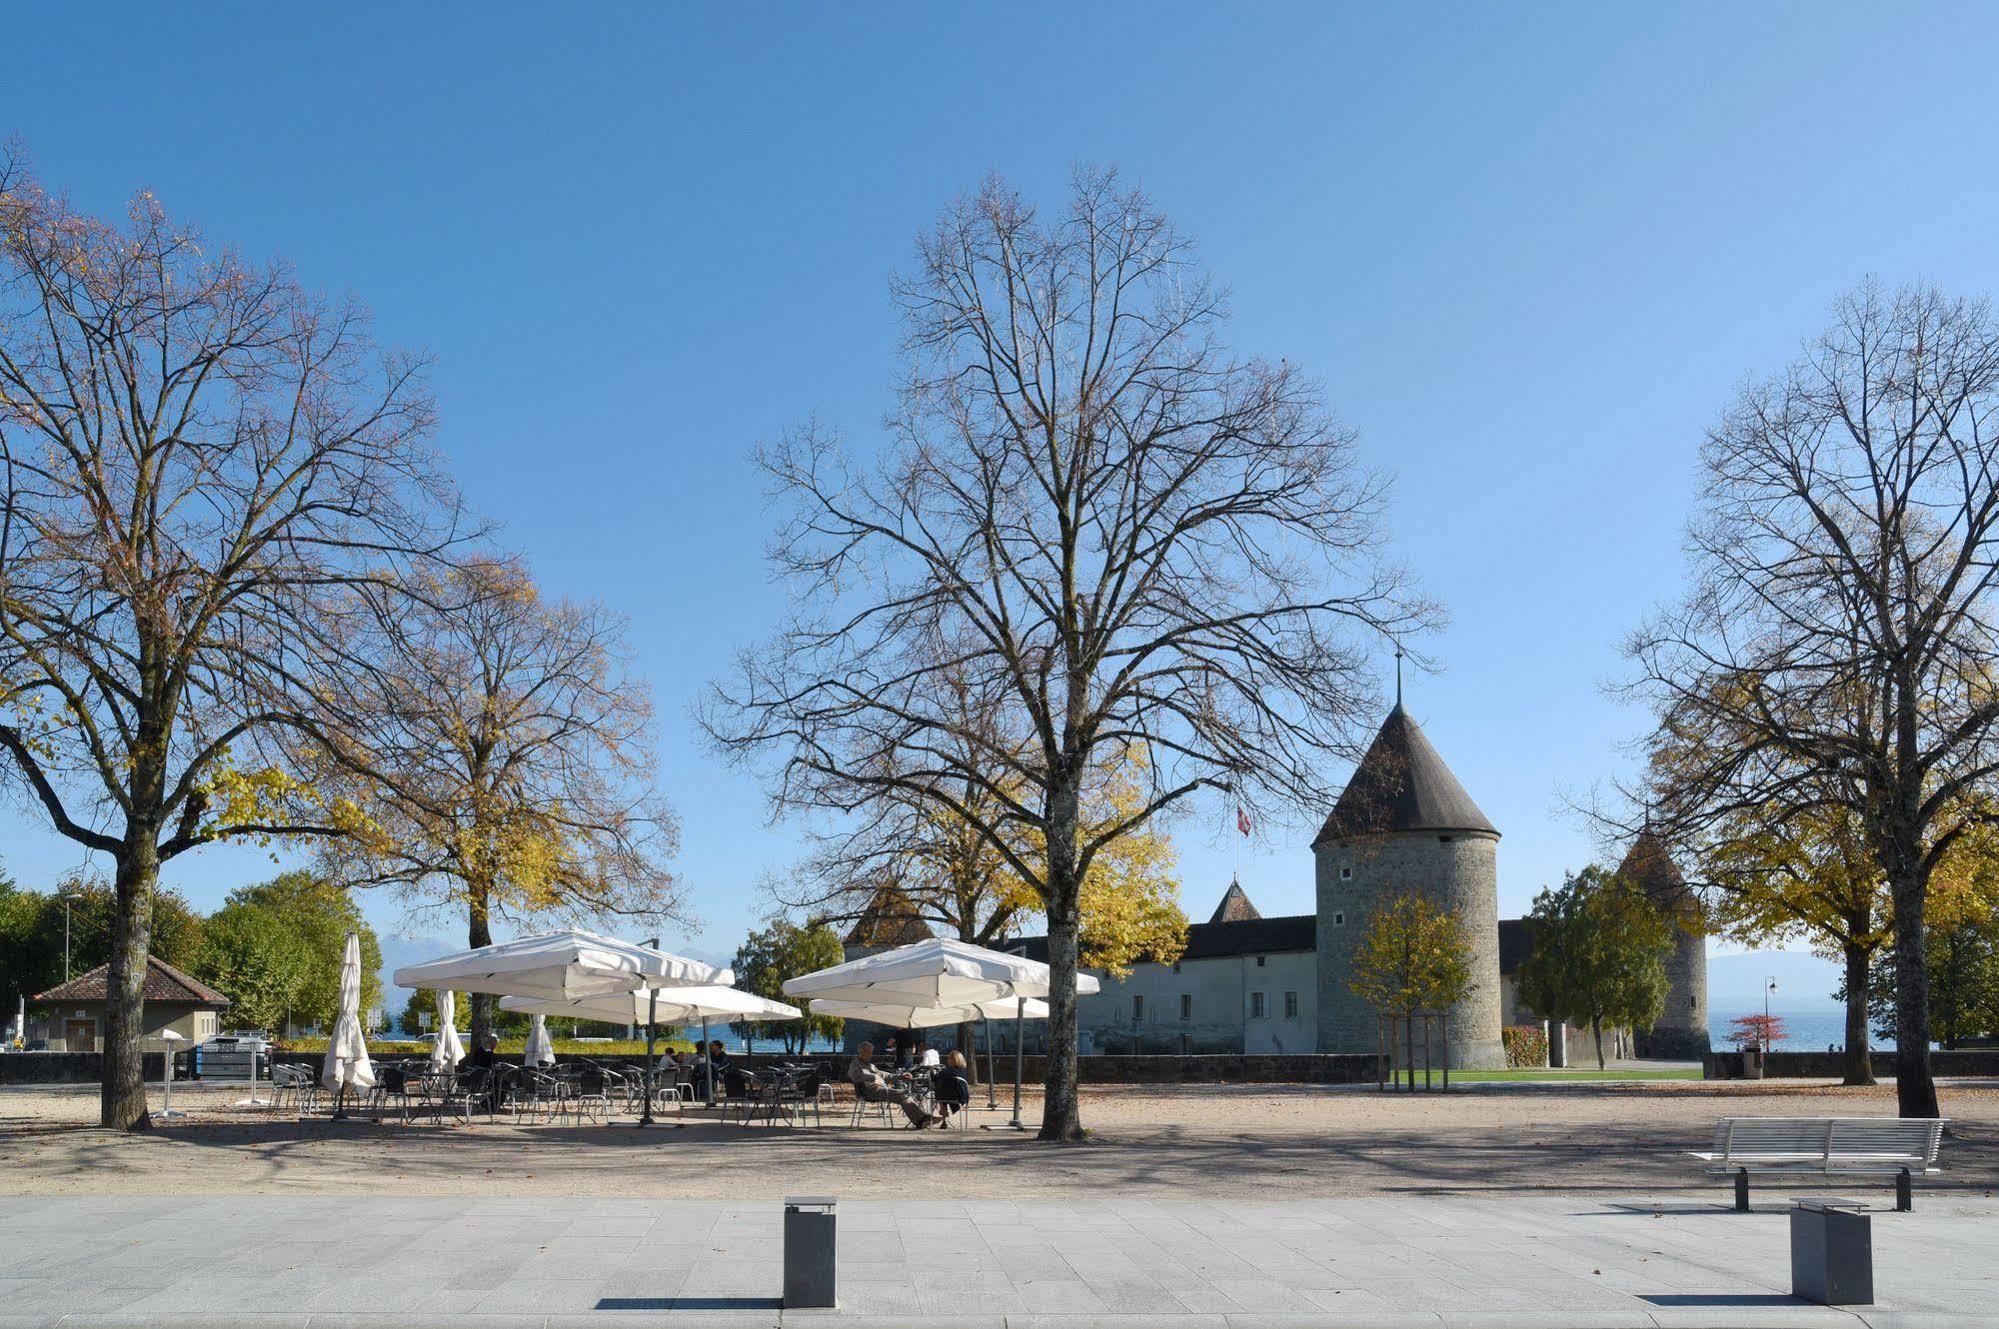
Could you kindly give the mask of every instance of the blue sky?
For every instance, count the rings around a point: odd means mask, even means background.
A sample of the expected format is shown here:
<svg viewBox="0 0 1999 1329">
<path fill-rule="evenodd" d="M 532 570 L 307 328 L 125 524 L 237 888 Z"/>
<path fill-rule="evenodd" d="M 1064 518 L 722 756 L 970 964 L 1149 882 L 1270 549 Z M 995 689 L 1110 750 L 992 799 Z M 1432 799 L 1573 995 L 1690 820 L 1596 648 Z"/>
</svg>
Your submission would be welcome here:
<svg viewBox="0 0 1999 1329">
<path fill-rule="evenodd" d="M 1075 163 L 1114 163 L 1200 240 L 1204 261 L 1233 291 L 1233 342 L 1313 371 L 1373 462 L 1395 473 L 1395 547 L 1452 615 L 1432 649 L 1445 669 L 1410 682 L 1411 709 L 1501 831 L 1501 909 L 1510 914 L 1595 849 L 1562 800 L 1618 773 L 1643 720 L 1603 695 L 1623 632 L 1678 584 L 1697 442 L 1743 376 L 1776 369 L 1865 274 L 1983 294 L 1999 285 L 1999 189 L 1991 173 L 1999 10 L 1991 7 L 1157 5 L 342 7 L 338 11 L 49 5 L 11 11 L 0 132 L 19 134 L 47 182 L 106 212 L 143 184 L 219 241 L 292 260 L 311 284 L 362 297 L 386 340 L 432 351 L 446 447 L 472 503 L 499 519 L 552 591 L 601 599 L 624 612 L 660 709 L 663 788 L 686 822 L 679 867 L 704 927 L 687 945 L 726 954 L 764 908 L 754 883 L 795 856 L 794 834 L 765 824 L 758 790 L 699 751 L 686 708 L 781 606 L 760 560 L 768 519 L 748 450 L 813 412 L 866 443 L 889 400 L 897 332 L 886 284 L 937 211 L 992 170 L 1053 205 Z M 1269 828 L 1243 856 L 1244 885 L 1267 914 L 1311 909 L 1309 830 Z M 1217 807 L 1180 832 L 1188 912 L 1202 918 L 1226 885 L 1236 851 Z M 80 858 L 22 814 L 5 812 L 0 854 L 17 877 L 42 882 Z M 204 907 L 266 864 L 243 850 L 175 864 L 170 878 Z"/>
</svg>

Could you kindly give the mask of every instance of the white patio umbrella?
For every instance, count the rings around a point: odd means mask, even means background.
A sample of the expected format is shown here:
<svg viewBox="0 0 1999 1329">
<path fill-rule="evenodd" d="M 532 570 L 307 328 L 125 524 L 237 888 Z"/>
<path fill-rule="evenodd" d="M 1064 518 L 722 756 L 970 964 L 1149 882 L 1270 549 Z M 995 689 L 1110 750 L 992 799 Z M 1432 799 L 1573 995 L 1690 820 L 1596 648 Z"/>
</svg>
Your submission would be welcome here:
<svg viewBox="0 0 1999 1329">
<path fill-rule="evenodd" d="M 823 998 L 813 1000 L 812 1014 L 867 1021 L 893 1027 L 910 1029 L 944 1027 L 990 1018 L 1044 1020 L 1049 1011 L 1046 1001 L 1036 998 L 1006 998 L 957 1006 L 924 1006 L 886 1001 L 868 1002 Z"/>
<path fill-rule="evenodd" d="M 518 996 L 503 997 L 499 1004 L 501 1010 L 592 1020 L 615 1024 L 683 1026 L 700 1020 L 716 1018 L 732 1020 L 786 1020 L 802 1018 L 799 1008 L 725 986 L 700 986 L 652 989 L 592 998 L 557 1000 Z"/>
<path fill-rule="evenodd" d="M 464 1057 L 465 1053 L 455 1025 L 455 994 L 450 988 L 438 990 L 436 1001 L 439 1028 L 429 1061 L 430 1069 L 435 1072 L 451 1071 Z"/>
<path fill-rule="evenodd" d="M 1047 997 L 1052 983 L 1049 966 L 1021 955 L 1009 954 L 950 939 L 933 937 L 788 980 L 782 987 L 787 996 L 861 1001 L 908 1000 L 911 1005 L 960 1006 L 1014 996 Z M 1078 973 L 1077 995 L 1096 993 L 1100 985 L 1092 975 Z"/>
<path fill-rule="evenodd" d="M 345 1119 L 345 1098 L 348 1087 L 371 1088 L 376 1082 L 360 1021 L 362 962 L 358 934 L 350 932 L 347 936 L 339 980 L 339 1005 L 322 1068 L 322 1084 L 336 1092 L 335 1119 Z"/>
<path fill-rule="evenodd" d="M 546 1065 L 555 1063 L 555 1053 L 546 1026 L 546 1015 L 534 1014 L 526 1043 L 523 1060 L 526 1065 Z"/>
<path fill-rule="evenodd" d="M 683 1026 L 700 1021 L 705 1060 L 709 1020 L 718 1019 L 733 1021 L 787 1021 L 803 1017 L 799 1008 L 725 986 L 655 988 L 600 997 L 548 1000 L 526 997 L 505 997 L 499 1007 L 504 1010 L 646 1026 Z M 706 1098 L 713 1100 L 713 1066 L 708 1065 Z"/>
<path fill-rule="evenodd" d="M 564 999 L 618 993 L 651 987 L 727 984 L 734 980 L 732 972 L 658 949 L 575 929 L 523 937 L 397 969 L 392 977 L 396 986 L 509 996 L 530 996 Z"/>
<path fill-rule="evenodd" d="M 999 952 L 951 939 L 933 937 L 788 980 L 783 986 L 786 995 L 810 998 L 821 1011 L 823 1000 L 941 1009 L 960 1008 L 1014 998 L 1046 998 L 1051 994 L 1052 976 L 1048 965 L 1020 955 Z M 1018 1024 L 1026 1018 L 1026 1002 L 1019 1002 L 1011 1011 L 1016 1025 L 1016 1078 L 1012 1127 L 1021 1128 L 1019 1113 L 1024 1052 Z M 1089 995 L 1100 990 L 1098 979 L 1080 972 L 1076 976 L 1076 995 Z"/>
</svg>

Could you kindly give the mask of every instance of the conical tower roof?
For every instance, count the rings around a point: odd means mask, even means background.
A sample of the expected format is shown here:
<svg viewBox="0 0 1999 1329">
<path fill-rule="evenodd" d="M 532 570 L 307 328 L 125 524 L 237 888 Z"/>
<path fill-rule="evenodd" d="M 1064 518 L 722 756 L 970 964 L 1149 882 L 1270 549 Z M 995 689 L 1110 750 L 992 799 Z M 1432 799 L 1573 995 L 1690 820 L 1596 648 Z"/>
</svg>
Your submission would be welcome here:
<svg viewBox="0 0 1999 1329">
<path fill-rule="evenodd" d="M 1238 881 L 1233 881 L 1208 922 L 1213 923 L 1248 921 L 1263 917 L 1246 895 Z"/>
<path fill-rule="evenodd" d="M 1694 907 L 1695 902 L 1682 874 L 1665 846 L 1647 826 L 1635 838 L 1616 874 L 1620 878 L 1638 887 L 1664 911 L 1675 913 L 1687 912 Z"/>
<path fill-rule="evenodd" d="M 1467 832 L 1500 834 L 1483 814 L 1414 721 L 1398 701 L 1357 768 L 1313 843 L 1369 835 L 1404 832 Z"/>
</svg>

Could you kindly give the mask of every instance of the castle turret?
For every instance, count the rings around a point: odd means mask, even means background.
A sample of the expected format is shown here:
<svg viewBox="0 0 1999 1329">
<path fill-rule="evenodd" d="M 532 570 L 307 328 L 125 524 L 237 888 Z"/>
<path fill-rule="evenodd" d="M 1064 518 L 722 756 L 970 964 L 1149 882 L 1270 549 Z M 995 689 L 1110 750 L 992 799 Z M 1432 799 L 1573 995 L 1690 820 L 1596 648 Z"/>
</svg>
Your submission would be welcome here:
<svg viewBox="0 0 1999 1329">
<path fill-rule="evenodd" d="M 1700 905 L 1664 846 L 1647 828 L 1639 832 L 1616 875 L 1641 889 L 1672 923 L 1672 941 L 1664 962 L 1669 986 L 1663 1010 L 1651 1030 L 1638 1033 L 1634 1042 L 1639 1056 L 1666 1059 L 1696 1059 L 1710 1050 L 1708 1019 L 1705 936 Z"/>
<path fill-rule="evenodd" d="M 1324 1052 L 1375 1052 L 1378 1045 L 1378 1014 L 1348 987 L 1353 959 L 1374 906 L 1389 895 L 1420 894 L 1461 917 L 1472 956 L 1473 992 L 1450 1011 L 1446 1057 L 1453 1068 L 1496 1069 L 1505 1067 L 1501 1028 L 1495 852 L 1499 835 L 1398 700 L 1313 843 L 1316 865 L 1319 1047 Z"/>
</svg>

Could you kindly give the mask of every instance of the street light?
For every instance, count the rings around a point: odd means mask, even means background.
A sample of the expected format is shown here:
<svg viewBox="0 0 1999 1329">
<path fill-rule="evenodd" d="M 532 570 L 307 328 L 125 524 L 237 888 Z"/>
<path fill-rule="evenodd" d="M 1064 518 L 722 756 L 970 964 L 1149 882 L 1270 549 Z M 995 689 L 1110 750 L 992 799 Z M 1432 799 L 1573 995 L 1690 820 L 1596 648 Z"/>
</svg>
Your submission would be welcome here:
<svg viewBox="0 0 1999 1329">
<path fill-rule="evenodd" d="M 1771 1036 L 1770 1013 L 1770 993 L 1777 991 L 1777 981 L 1774 976 L 1766 976 L 1766 985 L 1764 995 L 1764 1020 L 1762 1030 L 1763 1051 L 1767 1054 L 1770 1049 Z"/>
<path fill-rule="evenodd" d="M 71 906 L 83 899 L 82 893 L 66 889 L 60 896 L 64 906 L 65 931 L 64 936 L 64 981 L 68 982 L 71 976 Z"/>
</svg>

